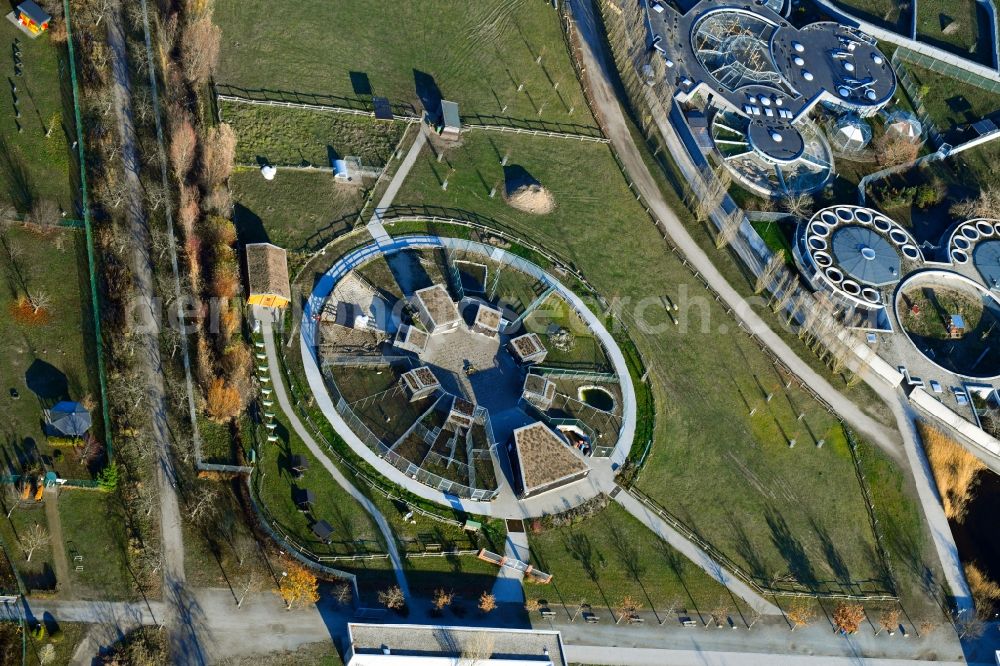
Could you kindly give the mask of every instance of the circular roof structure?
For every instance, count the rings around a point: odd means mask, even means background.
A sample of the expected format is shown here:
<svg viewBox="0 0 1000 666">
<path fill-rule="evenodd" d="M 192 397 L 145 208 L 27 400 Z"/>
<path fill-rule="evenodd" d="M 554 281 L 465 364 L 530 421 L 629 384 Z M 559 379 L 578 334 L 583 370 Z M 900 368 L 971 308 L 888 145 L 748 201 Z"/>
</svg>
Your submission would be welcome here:
<svg viewBox="0 0 1000 666">
<path fill-rule="evenodd" d="M 805 148 L 805 142 L 800 132 L 790 125 L 776 126 L 769 126 L 759 121 L 751 121 L 747 133 L 748 145 L 777 163 L 790 163 L 802 156 Z"/>
<path fill-rule="evenodd" d="M 896 318 L 909 340 L 928 362 L 947 372 L 977 380 L 991 380 L 1000 375 L 1000 309 L 1000 300 L 997 295 L 967 276 L 949 270 L 931 269 L 913 272 L 897 287 L 894 304 Z"/>
<path fill-rule="evenodd" d="M 899 278 L 901 266 L 900 254 L 889 240 L 881 235 L 872 228 L 859 225 L 850 225 L 838 228 L 833 232 L 831 241 L 833 257 L 844 272 L 861 282 L 877 286 L 894 283 Z"/>
<path fill-rule="evenodd" d="M 731 111 L 720 110 L 713 116 L 711 129 L 713 140 L 733 178 L 743 186 L 764 196 L 777 197 L 812 192 L 822 188 L 833 174 L 833 153 L 818 128 L 811 122 L 805 121 L 794 126 L 787 124 L 770 126 Z"/>
<path fill-rule="evenodd" d="M 924 257 L 912 236 L 898 224 L 876 210 L 857 206 L 833 206 L 817 212 L 805 226 L 800 247 L 803 261 L 810 265 L 815 276 L 832 291 L 849 302 L 871 309 L 883 308 L 883 301 L 879 289 L 899 281 L 904 271 L 903 262 L 921 263 Z"/>
<path fill-rule="evenodd" d="M 979 243 L 976 247 L 973 253 L 973 262 L 987 285 L 994 289 L 1000 288 L 1000 240 L 990 240 L 990 241 Z"/>
<path fill-rule="evenodd" d="M 692 27 L 692 45 L 696 58 L 714 80 L 729 91 L 735 91 L 746 86 L 756 84 L 787 90 L 783 78 L 771 53 L 770 41 L 779 25 L 762 15 L 739 9 L 722 9 L 704 14 Z"/>
</svg>

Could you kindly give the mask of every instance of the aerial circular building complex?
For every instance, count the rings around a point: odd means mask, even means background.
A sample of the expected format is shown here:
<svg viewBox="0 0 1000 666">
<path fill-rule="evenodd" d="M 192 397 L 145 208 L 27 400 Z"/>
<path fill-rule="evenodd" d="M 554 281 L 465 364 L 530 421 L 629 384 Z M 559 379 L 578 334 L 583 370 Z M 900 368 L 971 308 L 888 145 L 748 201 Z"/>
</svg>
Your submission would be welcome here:
<svg viewBox="0 0 1000 666">
<path fill-rule="evenodd" d="M 815 288 L 825 290 L 849 307 L 876 310 L 885 307 L 883 289 L 899 282 L 903 274 L 923 262 L 922 252 L 913 238 L 901 225 L 875 210 L 856 206 L 836 206 L 819 211 L 805 224 L 798 227 L 793 253 L 802 273 Z"/>
<path fill-rule="evenodd" d="M 538 266 L 504 250 L 471 241 L 433 236 L 395 238 L 391 247 L 372 243 L 342 257 L 317 284 L 301 321 L 303 363 L 313 393 L 327 418 L 354 451 L 386 476 L 426 498 L 448 504 L 463 500 L 483 503 L 476 510 L 490 514 L 488 503 L 509 494 L 503 506 L 584 480 L 592 469 L 615 469 L 625 461 L 634 432 L 635 398 L 624 357 L 601 322 L 572 291 Z M 572 496 L 588 499 L 586 490 Z"/>
<path fill-rule="evenodd" d="M 711 119 L 712 138 L 737 182 L 766 197 L 811 192 L 823 187 L 834 173 L 830 146 L 809 117 L 816 104 L 861 118 L 876 113 L 892 99 L 897 81 L 888 60 L 868 35 L 834 22 L 821 22 L 796 29 L 768 3 L 738 4 L 721 0 L 704 0 L 682 15 L 658 0 L 647 0 L 652 49 L 663 57 L 669 82 L 675 85 L 679 102 L 704 99 Z"/>
</svg>

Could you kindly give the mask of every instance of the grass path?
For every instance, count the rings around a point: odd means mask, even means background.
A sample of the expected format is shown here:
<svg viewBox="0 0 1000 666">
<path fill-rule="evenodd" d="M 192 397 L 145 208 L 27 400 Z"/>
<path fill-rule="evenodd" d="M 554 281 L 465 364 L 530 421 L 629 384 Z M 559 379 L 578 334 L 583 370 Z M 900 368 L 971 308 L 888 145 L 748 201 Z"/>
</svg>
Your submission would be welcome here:
<svg viewBox="0 0 1000 666">
<path fill-rule="evenodd" d="M 63 596 L 69 598 L 73 596 L 72 583 L 69 565 L 66 553 L 66 543 L 63 535 L 61 522 L 58 507 L 58 497 L 59 493 L 57 488 L 46 488 L 44 496 L 45 512 L 50 536 L 53 560 L 59 592 Z"/>
</svg>

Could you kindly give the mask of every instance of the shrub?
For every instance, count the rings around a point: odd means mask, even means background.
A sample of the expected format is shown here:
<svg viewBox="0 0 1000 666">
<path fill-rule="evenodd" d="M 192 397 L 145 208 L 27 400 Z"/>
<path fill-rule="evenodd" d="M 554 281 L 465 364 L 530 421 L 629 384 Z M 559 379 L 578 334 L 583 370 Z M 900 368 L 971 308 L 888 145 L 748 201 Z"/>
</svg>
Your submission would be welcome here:
<svg viewBox="0 0 1000 666">
<path fill-rule="evenodd" d="M 980 472 L 985 469 L 985 464 L 942 432 L 921 422 L 918 427 L 945 511 L 946 516 L 959 522 L 963 520 Z"/>
</svg>

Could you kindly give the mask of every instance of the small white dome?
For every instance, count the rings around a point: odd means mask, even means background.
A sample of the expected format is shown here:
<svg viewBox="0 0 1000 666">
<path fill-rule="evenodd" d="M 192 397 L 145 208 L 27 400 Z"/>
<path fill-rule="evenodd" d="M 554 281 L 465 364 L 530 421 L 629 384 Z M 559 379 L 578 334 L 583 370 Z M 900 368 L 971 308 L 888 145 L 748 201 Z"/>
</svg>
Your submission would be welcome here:
<svg viewBox="0 0 1000 666">
<path fill-rule="evenodd" d="M 808 81 L 812 81 L 814 78 L 814 76 L 810 71 L 806 70 L 802 70 L 802 75 L 804 80 Z"/>
<path fill-rule="evenodd" d="M 845 70 L 849 72 L 853 72 L 855 70 L 855 66 L 852 62 L 845 61 L 843 64 Z"/>
<path fill-rule="evenodd" d="M 873 53 L 872 56 L 874 63 L 879 65 L 883 64 L 884 60 L 882 56 L 876 53 Z"/>
<path fill-rule="evenodd" d="M 781 143 L 782 141 L 782 137 L 780 133 L 776 132 L 772 132 L 771 137 L 773 141 L 777 143 Z"/>
<path fill-rule="evenodd" d="M 805 64 L 805 63 L 804 59 L 800 56 L 796 55 L 793 59 L 794 64 L 801 67 Z"/>
<path fill-rule="evenodd" d="M 275 177 L 277 173 L 277 169 L 273 166 L 269 165 L 265 165 L 261 167 L 261 173 L 265 180 L 272 181 Z"/>
<path fill-rule="evenodd" d="M 792 46 L 795 51 L 799 53 L 800 53 L 804 52 L 805 48 L 804 47 L 801 43 L 797 42 L 792 42 Z"/>
</svg>

